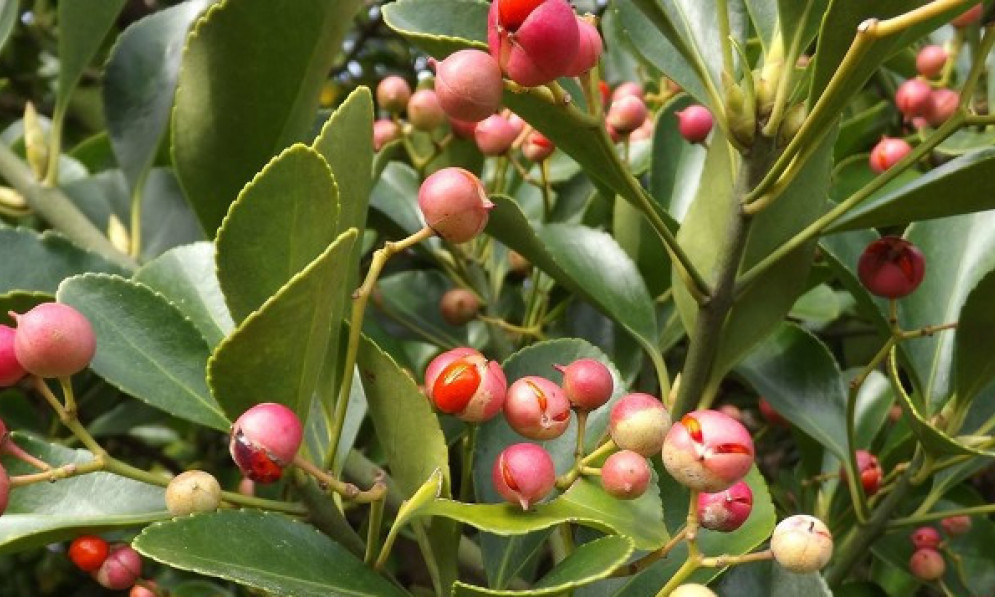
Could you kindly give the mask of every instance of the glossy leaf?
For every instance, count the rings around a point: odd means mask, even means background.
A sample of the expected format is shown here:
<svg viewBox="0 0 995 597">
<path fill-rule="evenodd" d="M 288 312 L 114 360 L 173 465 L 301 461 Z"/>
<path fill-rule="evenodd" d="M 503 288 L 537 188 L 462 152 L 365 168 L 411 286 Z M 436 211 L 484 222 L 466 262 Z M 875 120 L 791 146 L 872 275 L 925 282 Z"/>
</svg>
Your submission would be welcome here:
<svg viewBox="0 0 995 597">
<path fill-rule="evenodd" d="M 609 535 L 589 542 L 579 546 L 569 555 L 529 589 L 522 591 L 506 590 L 502 591 L 477 587 L 460 582 L 454 587 L 453 596 L 473 596 L 477 595 L 514 597 L 527 595 L 538 597 L 548 595 L 558 595 L 604 578 L 627 560 L 634 550 L 633 542 L 624 536 Z"/>
<path fill-rule="evenodd" d="M 175 248 L 146 264 L 134 274 L 134 279 L 161 294 L 171 302 L 195 325 L 210 347 L 214 347 L 233 331 L 235 326 L 224 300 L 216 273 L 214 244 L 207 242 L 200 242 Z"/>
<path fill-rule="evenodd" d="M 358 233 L 354 229 L 341 235 L 305 268 L 295 275 L 257 310 L 247 317 L 230 336 L 217 347 L 207 364 L 208 380 L 214 395 L 225 412 L 233 418 L 259 402 L 277 402 L 294 410 L 303 421 L 309 413 L 312 395 L 316 388 L 327 349 L 332 326 L 342 320 L 345 307 L 341 298 L 335 298 L 335 292 L 344 284 L 350 271 L 341 265 L 351 253 Z"/>
<path fill-rule="evenodd" d="M 696 190 L 701 182 L 707 151 L 702 145 L 690 143 L 681 136 L 677 127 L 677 113 L 696 103 L 688 96 L 684 95 L 677 98 L 667 104 L 657 117 L 654 132 L 649 187 L 650 193 L 666 212 L 678 222 L 683 220 L 694 199 Z"/>
<path fill-rule="evenodd" d="M 167 299 L 144 285 L 115 276 L 88 274 L 68 279 L 61 284 L 57 293 L 58 300 L 76 308 L 88 317 L 94 328 L 97 340 L 97 351 L 90 367 L 114 387 L 174 416 L 226 432 L 231 424 L 209 391 L 204 378 L 204 370 L 209 354 L 208 346 L 195 326 Z"/>
<path fill-rule="evenodd" d="M 216 241 L 218 278 L 235 321 L 241 321 L 258 309 L 293 277 L 322 253 L 335 238 L 339 212 L 338 191 L 327 163 L 316 151 L 304 145 L 297 144 L 287 149 L 267 164 L 239 194 L 220 227 Z"/>
<path fill-rule="evenodd" d="M 107 116 L 107 126 L 116 161 L 125 173 L 131 188 L 136 187 L 144 173 L 151 167 L 168 125 L 184 42 L 190 25 L 211 2 L 207 0 L 195 0 L 162 10 L 133 23 L 121 34 L 112 50 L 105 69 L 103 91 L 104 111 Z"/>
<path fill-rule="evenodd" d="M 987 273 L 995 269 L 995 235 L 990 234 L 995 227 L 995 211 L 915 223 L 907 230 L 906 237 L 923 251 L 927 269 L 923 283 L 915 292 L 899 302 L 899 322 L 902 328 L 910 330 L 957 321 L 961 309 L 969 293 Z M 924 399 L 930 414 L 947 402 L 954 390 L 954 332 L 947 331 L 903 344 L 903 349 L 911 366 L 910 374 L 917 390 Z"/>
<path fill-rule="evenodd" d="M 59 234 L 51 231 L 40 234 L 28 229 L 0 228 L 0 245 L 8 258 L 0 259 L 0 294 L 16 291 L 28 291 L 54 294 L 60 282 L 70 276 L 90 272 L 121 274 L 125 273 L 119 266 L 108 261 L 97 254 L 81 249 Z"/>
<path fill-rule="evenodd" d="M 468 325 L 454 326 L 447 323 L 441 316 L 440 307 L 441 298 L 446 291 L 453 287 L 452 282 L 437 270 L 411 270 L 382 277 L 377 284 L 377 307 L 393 319 L 400 321 L 404 326 L 413 330 L 420 336 L 431 340 L 442 347 L 453 348 L 470 344 L 468 329 Z"/>
<path fill-rule="evenodd" d="M 995 209 L 995 201 L 986 183 L 995 176 L 995 149 L 989 148 L 964 155 L 935 168 L 915 180 L 884 193 L 879 193 L 842 217 L 829 227 L 829 232 L 859 228 L 893 226 L 918 221 Z"/>
<path fill-rule="evenodd" d="M 886 424 L 891 406 L 894 404 L 894 395 L 890 384 L 886 376 L 881 371 L 873 370 L 866 378 L 858 393 L 855 414 L 855 449 L 870 449 L 876 436 L 881 433 Z M 856 369 L 849 369 L 844 374 L 844 381 L 848 384 L 860 371 Z"/>
<path fill-rule="evenodd" d="M 486 51 L 486 26 L 489 7 L 488 3 L 475 0 L 398 0 L 383 7 L 384 22 L 415 45 L 436 58 L 442 58 L 455 51 L 468 46 L 475 46 Z"/>
<path fill-rule="evenodd" d="M 803 595 L 807 597 L 832 597 L 833 593 L 829 588 L 822 576 L 818 572 L 802 573 L 795 573 L 788 571 L 773 561 L 765 561 L 731 568 L 716 587 L 724 597 L 752 597 L 758 595 L 773 597 L 795 597 Z"/>
<path fill-rule="evenodd" d="M 743 0 L 754 28 L 765 52 L 769 52 L 771 43 L 778 26 L 779 1 L 775 0 Z"/>
<path fill-rule="evenodd" d="M 9 504 L 0 520 L 0 555 L 42 547 L 48 544 L 75 538 L 83 527 L 95 533 L 117 529 L 142 526 L 169 516 L 165 506 L 164 489 L 106 472 L 97 472 L 48 483 L 38 483 L 18 488 L 11 492 Z M 15 433 L 12 437 L 22 449 L 54 466 L 93 461 L 91 453 L 81 449 L 74 450 L 57 444 L 47 443 L 30 435 Z M 5 457 L 2 463 L 10 475 L 30 474 L 38 471 L 16 459 Z"/>
<path fill-rule="evenodd" d="M 827 347 L 813 335 L 794 324 L 784 323 L 777 331 L 755 347 L 737 368 L 738 372 L 782 415 L 839 457 L 844 458 L 848 452 L 844 413 L 846 397 L 840 370 Z"/>
<path fill-rule="evenodd" d="M 956 370 L 955 385 L 957 393 L 961 400 L 970 401 L 995 377 L 995 353 L 990 350 L 992 335 L 995 330 L 995 312 L 991 309 L 995 296 L 995 271 L 987 273 L 969 294 L 960 312 L 955 341 L 955 354 Z"/>
<path fill-rule="evenodd" d="M 270 0 L 225 1 L 211 7 L 196 23 L 183 54 L 172 118 L 171 137 L 174 164 L 184 190 L 205 231 L 212 236 L 239 191 L 271 157 L 294 142 L 304 140 L 310 130 L 319 95 L 353 15 L 362 3 L 358 0 L 274 2 Z"/>
<path fill-rule="evenodd" d="M 657 328 L 652 299 L 643 281 L 631 260 L 612 238 L 603 232 L 581 226 L 565 224 L 549 224 L 535 231 L 516 204 L 506 197 L 494 196 L 492 200 L 497 206 L 491 213 L 486 231 L 506 245 L 518 252 L 561 284 L 588 300 L 600 310 L 617 321 L 649 352 L 656 352 Z"/>
<path fill-rule="evenodd" d="M 59 62 L 55 114 L 64 114 L 69 104 L 69 100 L 85 70 L 89 66 L 114 23 L 126 0 L 108 0 L 96 3 L 67 2 L 58 4 L 58 21 L 59 25 L 58 46 Z"/>
<path fill-rule="evenodd" d="M 797 47 L 802 51 L 809 46 L 818 30 L 823 17 L 831 0 L 777 0 L 778 17 L 784 52 L 793 47 Z"/>
<path fill-rule="evenodd" d="M 224 579 L 275 594 L 306 596 L 344 595 L 379 597 L 407 595 L 402 590 L 374 572 L 343 547 L 311 526 L 278 514 L 246 510 L 223 510 L 214 513 L 182 517 L 149 526 L 133 542 L 134 548 L 147 557 L 175 568 Z"/>
</svg>

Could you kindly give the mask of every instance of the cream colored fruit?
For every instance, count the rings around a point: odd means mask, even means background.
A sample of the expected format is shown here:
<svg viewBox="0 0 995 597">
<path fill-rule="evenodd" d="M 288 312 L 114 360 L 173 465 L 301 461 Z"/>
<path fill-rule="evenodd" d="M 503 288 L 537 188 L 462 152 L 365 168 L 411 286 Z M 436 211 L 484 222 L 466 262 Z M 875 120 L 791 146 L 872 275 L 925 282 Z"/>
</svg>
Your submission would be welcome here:
<svg viewBox="0 0 995 597">
<path fill-rule="evenodd" d="M 167 487 L 165 496 L 167 508 L 172 515 L 179 516 L 194 513 L 215 511 L 219 507 L 221 500 L 221 488 L 215 477 L 206 472 L 198 470 L 191 470 L 183 473 L 172 479 Z"/>
</svg>

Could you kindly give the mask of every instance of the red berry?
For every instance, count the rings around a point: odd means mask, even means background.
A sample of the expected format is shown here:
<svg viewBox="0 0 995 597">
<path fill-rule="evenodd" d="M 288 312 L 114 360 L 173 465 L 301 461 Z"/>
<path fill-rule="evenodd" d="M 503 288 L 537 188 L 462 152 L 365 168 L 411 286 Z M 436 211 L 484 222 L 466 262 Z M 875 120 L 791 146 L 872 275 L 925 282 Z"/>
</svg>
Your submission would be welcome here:
<svg viewBox="0 0 995 597">
<path fill-rule="evenodd" d="M 233 424 L 230 436 L 230 452 L 236 464 L 247 478 L 260 483 L 273 483 L 281 477 L 284 468 L 292 462 L 301 444 L 303 435 L 302 424 L 296 414 L 285 406 L 275 403 L 261 403 L 247 410 Z"/>
<path fill-rule="evenodd" d="M 555 484 L 556 476 L 554 464 L 548 452 L 538 445 L 527 443 L 519 443 L 507 447 L 497 458 L 492 469 L 492 481 L 499 494 L 510 503 L 519 504 L 523 510 L 528 510 L 532 505 L 546 497 L 552 490 Z"/>
<path fill-rule="evenodd" d="M 902 83 L 896 91 L 895 100 L 896 107 L 903 115 L 906 121 L 918 116 L 924 116 L 930 111 L 933 100 L 932 89 L 930 84 L 920 79 L 909 79 Z"/>
<path fill-rule="evenodd" d="M 473 139 L 478 122 L 467 122 L 448 117 L 450 128 L 454 136 L 461 139 Z"/>
<path fill-rule="evenodd" d="M 400 76 L 392 75 L 381 80 L 376 89 L 376 94 L 377 102 L 381 109 L 394 113 L 400 113 L 405 109 L 412 95 L 412 89 L 406 80 Z"/>
<path fill-rule="evenodd" d="M 9 313 L 17 323 L 14 345 L 16 360 L 30 373 L 44 378 L 67 377 L 75 374 L 89 366 L 96 350 L 96 338 L 89 320 L 81 313 L 71 306 L 59 303 L 43 303 L 22 314 Z"/>
<path fill-rule="evenodd" d="M 942 541 L 942 537 L 939 532 L 933 527 L 925 526 L 917 529 L 910 535 L 910 539 L 915 548 L 920 549 L 925 548 L 937 549 Z"/>
<path fill-rule="evenodd" d="M 578 17 L 577 22 L 579 36 L 578 47 L 574 60 L 563 75 L 568 76 L 578 76 L 594 68 L 597 64 L 603 49 L 602 39 L 596 27 L 586 19 Z"/>
<path fill-rule="evenodd" d="M 546 137 L 537 131 L 532 129 L 526 137 L 522 146 L 523 155 L 532 162 L 540 162 L 548 158 L 555 150 L 555 145 Z"/>
<path fill-rule="evenodd" d="M 614 389 L 614 383 L 611 373 L 607 367 L 599 361 L 589 358 L 583 358 L 575 361 L 566 366 L 555 366 L 563 375 L 562 389 L 573 406 L 585 410 L 593 410 L 605 404 L 610 399 Z"/>
<path fill-rule="evenodd" d="M 618 447 L 625 450 L 631 450 L 645 457 L 651 457 L 658 453 L 663 445 L 664 438 L 672 423 L 670 415 L 660 400 L 654 396 L 643 393 L 632 393 L 622 397 L 612 407 L 609 418 L 609 431 L 613 440 Z"/>
<path fill-rule="evenodd" d="M 693 105 L 680 112 L 675 113 L 678 119 L 678 128 L 681 136 L 691 143 L 699 143 L 704 142 L 711 130 L 713 125 L 713 118 L 709 110 L 703 106 L 699 105 Z"/>
<path fill-rule="evenodd" d="M 773 427 L 789 427 L 790 424 L 765 398 L 761 397 L 758 402 L 758 408 L 763 418 Z"/>
<path fill-rule="evenodd" d="M 621 135 L 627 135 L 640 127 L 646 120 L 648 113 L 646 106 L 642 99 L 634 96 L 625 96 L 612 103 L 606 116 L 606 123 Z"/>
<path fill-rule="evenodd" d="M 488 200 L 484 186 L 474 174 L 462 168 L 448 167 L 437 171 L 424 180 L 419 190 L 418 202 L 426 223 L 437 234 L 447 241 L 454 243 L 463 243 L 473 239 L 481 232 L 487 223 L 489 211 L 494 205 Z"/>
<path fill-rule="evenodd" d="M 946 566 L 944 558 L 937 550 L 930 548 L 920 548 L 915 551 L 911 557 L 909 563 L 909 569 L 913 576 L 921 580 L 929 582 L 942 578 L 946 570 Z"/>
<path fill-rule="evenodd" d="M 920 250 L 907 240 L 893 236 L 886 236 L 874 241 L 867 246 L 858 261 L 857 271 L 860 281 L 869 292 L 877 296 L 892 299 L 904 297 L 916 290 L 923 280 L 925 271 L 925 259 Z"/>
<path fill-rule="evenodd" d="M 912 147 L 904 140 L 899 138 L 895 138 L 883 137 L 872 150 L 869 159 L 870 166 L 873 171 L 880 173 L 892 167 L 912 151 Z"/>
<path fill-rule="evenodd" d="M 701 526 L 708 529 L 723 532 L 732 532 L 743 525 L 752 511 L 753 494 L 750 486 L 743 481 L 739 481 L 724 491 L 713 493 L 699 493 L 698 502 L 698 513 Z"/>
<path fill-rule="evenodd" d="M 872 454 L 865 450 L 857 450 L 856 454 L 857 468 L 859 472 L 860 481 L 866 495 L 871 496 L 878 492 L 883 475 L 883 471 L 877 458 Z M 841 469 L 841 477 L 845 482 L 847 478 L 845 469 Z"/>
<path fill-rule="evenodd" d="M 510 426 L 518 433 L 530 439 L 545 440 L 557 438 L 565 432 L 569 424 L 571 416 L 570 403 L 563 391 L 558 385 L 546 379 L 536 376 L 526 376 L 515 381 L 508 389 L 504 406 L 504 414 Z"/>
<path fill-rule="evenodd" d="M 938 127 L 951 118 L 958 108 L 960 100 L 960 96 L 958 92 L 948 89 L 936 89 L 931 92 L 931 100 L 929 104 L 929 108 L 924 116 L 929 124 L 934 127 Z"/>
<path fill-rule="evenodd" d="M 123 590 L 133 586 L 141 575 L 142 562 L 141 557 L 134 549 L 127 545 L 118 545 L 113 548 L 103 563 L 93 575 L 96 581 L 105 588 L 113 590 Z"/>
<path fill-rule="evenodd" d="M 462 347 L 440 354 L 431 361 L 425 371 L 425 385 L 429 398 L 440 411 L 453 415 L 467 422 L 482 422 L 490 419 L 500 412 L 505 401 L 507 383 L 503 371 L 495 361 L 489 361 L 477 351 L 468 347 Z"/>
<path fill-rule="evenodd" d="M 475 293 L 470 290 L 462 288 L 453 288 L 444 293 L 440 301 L 440 312 L 443 319 L 449 324 L 455 326 L 463 325 L 474 319 L 480 308 L 480 302 Z"/>
<path fill-rule="evenodd" d="M 373 125 L 373 145 L 375 151 L 379 151 L 385 145 L 402 137 L 403 133 L 400 125 L 393 121 L 388 119 L 377 119 Z"/>
<path fill-rule="evenodd" d="M 951 20 L 951 24 L 955 27 L 962 28 L 977 22 L 981 19 L 983 12 L 983 5 L 979 2 L 957 17 Z"/>
<path fill-rule="evenodd" d="M 916 68 L 921 75 L 931 78 L 940 74 L 947 61 L 948 56 L 946 51 L 941 46 L 935 45 L 927 45 L 920 49 L 917 55 L 916 62 Z"/>
<path fill-rule="evenodd" d="M 501 5 L 508 0 L 492 3 L 488 18 L 488 43 L 491 54 L 508 77 L 520 85 L 528 87 L 543 85 L 567 74 L 573 64 L 578 53 L 580 38 L 576 15 L 567 0 L 546 0 L 525 10 L 517 11 L 515 15 L 506 19 L 501 13 Z M 518 0 L 515 5 L 522 5 L 522 0 Z"/>
<path fill-rule="evenodd" d="M 615 102 L 626 96 L 633 96 L 643 100 L 644 94 L 641 84 L 634 82 L 628 81 L 620 84 L 613 90 L 611 97 L 611 101 Z"/>
<path fill-rule="evenodd" d="M 542 4 L 545 0 L 495 0 L 494 3 L 497 7 L 499 17 L 498 21 L 501 26 L 505 28 L 513 31 L 518 29 L 526 19 L 538 6 Z"/>
<path fill-rule="evenodd" d="M 413 94 L 407 104 L 407 114 L 409 122 L 417 129 L 424 131 L 431 131 L 442 125 L 446 117 L 435 91 L 428 89 L 420 89 Z"/>
<path fill-rule="evenodd" d="M 15 329 L 4 325 L 0 325 L 0 388 L 9 387 L 15 384 L 27 374 L 27 372 L 18 361 L 15 355 L 14 345 Z"/>
<path fill-rule="evenodd" d="M 621 450 L 609 456 L 605 461 L 601 469 L 601 479 L 602 485 L 606 492 L 616 498 L 626 500 L 638 498 L 645 492 L 651 479 L 651 470 L 646 458 L 630 450 Z"/>
<path fill-rule="evenodd" d="M 90 535 L 85 535 L 76 538 L 72 541 L 68 550 L 68 557 L 79 569 L 85 572 L 91 572 L 95 571 L 101 567 L 108 555 L 109 551 L 109 545 L 105 540 L 99 537 Z"/>
<path fill-rule="evenodd" d="M 441 106 L 448 116 L 463 121 L 479 122 L 494 113 L 501 104 L 503 92 L 502 72 L 496 60 L 489 54 L 479 50 L 468 49 L 455 52 L 436 65 L 435 90 Z"/>
<path fill-rule="evenodd" d="M 663 446 L 663 461 L 667 470 L 676 481 L 696 491 L 715 492 L 728 488 L 746 475 L 753 463 L 754 451 L 752 438 L 746 428 L 739 422 L 715 410 L 698 410 L 684 415 L 679 422 L 675 423 L 667 434 Z"/>
<path fill-rule="evenodd" d="M 947 517 L 941 520 L 941 525 L 947 534 L 953 536 L 958 536 L 969 532 L 972 527 L 972 521 L 970 517 L 966 515 L 955 516 Z"/>
</svg>

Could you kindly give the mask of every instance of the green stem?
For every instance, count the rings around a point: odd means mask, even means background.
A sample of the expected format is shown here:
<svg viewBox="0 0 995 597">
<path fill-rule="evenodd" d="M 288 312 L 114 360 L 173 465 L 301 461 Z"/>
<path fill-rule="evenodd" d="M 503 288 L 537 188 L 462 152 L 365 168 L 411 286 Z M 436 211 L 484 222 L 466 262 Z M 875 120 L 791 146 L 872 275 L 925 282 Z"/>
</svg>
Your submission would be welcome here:
<svg viewBox="0 0 995 597">
<path fill-rule="evenodd" d="M 335 460 L 339 441 L 344 425 L 353 378 L 352 370 L 355 366 L 366 306 L 375 284 L 386 263 L 392 256 L 429 238 L 435 234 L 428 226 L 400 241 L 387 243 L 380 249 L 375 252 L 370 268 L 363 283 L 353 296 L 353 303 L 350 321 L 347 349 L 342 370 L 342 378 L 331 425 L 328 453 L 325 460 L 326 467 L 330 469 Z"/>
<path fill-rule="evenodd" d="M 371 503 L 365 555 L 364 556 L 364 562 L 368 565 L 372 565 L 376 556 L 379 543 L 379 538 L 386 501 L 382 499 Z"/>
<path fill-rule="evenodd" d="M 717 0 L 716 5 L 716 9 L 718 18 L 719 34 L 722 51 L 723 67 L 725 72 L 734 77 L 735 71 L 733 66 L 732 51 L 730 38 L 731 34 L 728 5 L 728 0 Z"/>
<path fill-rule="evenodd" d="M 49 140 L 49 160 L 46 175 L 43 184 L 47 187 L 53 188 L 57 186 L 58 178 L 59 161 L 61 152 L 62 131 L 66 114 L 68 107 L 68 100 L 57 101 L 51 122 Z"/>
<path fill-rule="evenodd" d="M 0 143 L 0 175 L 7 180 L 10 185 L 22 195 L 32 210 L 52 226 L 82 248 L 93 251 L 112 262 L 130 271 L 136 269 L 137 265 L 131 258 L 117 250 L 102 232 L 93 225 L 79 209 L 57 187 L 49 187 L 39 184 L 29 166 L 22 161 L 6 144 Z"/>
<path fill-rule="evenodd" d="M 925 524 L 953 516 L 984 516 L 995 513 L 995 504 L 986 504 L 986 505 L 954 509 L 900 518 L 888 522 L 887 527 L 890 530 L 898 529 L 909 526 L 913 526 Z"/>
<path fill-rule="evenodd" d="M 469 502 L 473 497 L 473 464 L 477 437 L 478 425 L 474 423 L 468 423 L 466 427 L 466 432 L 463 439 L 459 500 L 463 502 Z"/>
</svg>

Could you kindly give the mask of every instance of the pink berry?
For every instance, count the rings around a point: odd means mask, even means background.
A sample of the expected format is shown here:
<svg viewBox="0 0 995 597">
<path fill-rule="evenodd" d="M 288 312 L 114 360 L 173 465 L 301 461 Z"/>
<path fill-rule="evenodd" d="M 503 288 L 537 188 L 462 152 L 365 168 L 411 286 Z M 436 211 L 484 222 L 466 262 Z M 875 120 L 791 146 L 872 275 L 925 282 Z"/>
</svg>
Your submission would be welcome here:
<svg viewBox="0 0 995 597">
<path fill-rule="evenodd" d="M 448 324 L 456 326 L 464 325 L 475 318 L 480 308 L 480 302 L 476 294 L 470 290 L 462 288 L 453 288 L 444 293 L 440 301 L 440 312 L 442 317 Z"/>
<path fill-rule="evenodd" d="M 866 495 L 871 496 L 878 492 L 883 475 L 883 471 L 877 458 L 872 454 L 865 450 L 857 450 L 856 454 L 856 458 L 860 481 Z M 840 468 L 841 479 L 845 482 L 847 481 L 847 475 L 845 469 Z"/>
<path fill-rule="evenodd" d="M 691 143 L 699 143 L 704 142 L 711 130 L 713 125 L 713 118 L 709 110 L 703 106 L 699 105 L 693 105 L 680 112 L 675 113 L 678 118 L 678 128 L 681 136 Z"/>
<path fill-rule="evenodd" d="M 930 78 L 938 76 L 942 71 L 946 63 L 948 56 L 947 52 L 941 46 L 935 45 L 927 45 L 920 49 L 917 55 L 916 62 L 916 67 L 918 71 L 922 76 Z"/>
<path fill-rule="evenodd" d="M 424 131 L 431 131 L 442 125 L 446 117 L 435 91 L 428 89 L 420 89 L 413 94 L 407 104 L 407 114 L 409 122 L 417 129 Z"/>
<path fill-rule="evenodd" d="M 485 156 L 497 156 L 505 154 L 512 146 L 520 131 L 506 118 L 498 114 L 494 114 L 477 124 L 474 134 L 474 138 L 478 148 Z"/>
<path fill-rule="evenodd" d="M 723 404 L 717 408 L 718 411 L 730 417 L 739 422 L 743 423 L 743 418 L 742 411 L 736 406 L 732 404 Z"/>
<path fill-rule="evenodd" d="M 523 155 L 529 160 L 533 162 L 541 162 L 549 157 L 555 150 L 555 145 L 546 137 L 537 131 L 532 129 L 526 137 L 522 146 Z"/>
<path fill-rule="evenodd" d="M 609 401 L 614 389 L 614 381 L 608 368 L 598 360 L 589 358 L 583 358 L 575 361 L 566 366 L 555 366 L 563 375 L 562 387 L 565 394 L 574 407 L 586 410 L 595 410 Z"/>
<path fill-rule="evenodd" d="M 476 175 L 464 169 L 456 167 L 447 167 L 437 171 L 424 180 L 419 190 L 418 201 L 426 223 L 434 232 L 447 241 L 454 243 L 464 243 L 476 237 L 486 226 L 489 211 L 494 205 L 488 200 L 485 188 Z"/>
<path fill-rule="evenodd" d="M 111 548 L 111 552 L 98 570 L 92 574 L 96 581 L 105 588 L 112 590 L 123 590 L 133 586 L 141 575 L 142 562 L 141 557 L 134 549 L 127 545 L 119 545 Z"/>
<path fill-rule="evenodd" d="M 260 483 L 273 483 L 281 477 L 284 468 L 293 461 L 302 441 L 303 431 L 301 422 L 295 413 L 285 406 L 275 403 L 262 403 L 254 406 L 243 413 L 233 424 L 230 436 L 230 452 L 235 463 L 246 477 Z"/>
<path fill-rule="evenodd" d="M 0 388 L 9 387 L 15 384 L 28 373 L 21 365 L 16 358 L 14 349 L 15 329 L 4 325 L 0 325 Z"/>
<path fill-rule="evenodd" d="M 728 488 L 746 475 L 753 463 L 754 451 L 752 437 L 743 425 L 718 411 L 710 410 L 698 410 L 684 415 L 680 421 L 672 426 L 665 439 L 662 452 L 664 465 L 673 478 L 682 484 L 696 491 L 715 492 Z"/>
<path fill-rule="evenodd" d="M 461 139 L 470 139 L 474 138 L 475 131 L 478 123 L 474 122 L 467 122 L 448 117 L 450 128 L 454 136 Z"/>
<path fill-rule="evenodd" d="M 895 100 L 896 107 L 903 115 L 906 121 L 918 116 L 924 116 L 930 111 L 933 98 L 931 85 L 920 79 L 909 79 L 902 83 L 896 91 Z"/>
<path fill-rule="evenodd" d="M 648 113 L 645 103 L 640 98 L 633 96 L 625 96 L 612 103 L 606 116 L 606 122 L 617 132 L 622 135 L 627 135 L 640 127 L 646 120 Z"/>
<path fill-rule="evenodd" d="M 894 236 L 886 236 L 870 243 L 860 257 L 857 266 L 858 277 L 863 285 L 870 293 L 883 298 L 895 299 L 904 297 L 916 290 L 923 280 L 925 272 L 925 257 L 919 249 L 907 240 Z"/>
<path fill-rule="evenodd" d="M 456 416 L 466 422 L 477 423 L 491 419 L 500 412 L 505 402 L 507 382 L 503 371 L 496 361 L 488 361 L 480 352 L 468 347 L 461 347 L 438 355 L 429 363 L 425 373 L 425 385 L 429 398 L 439 411 Z"/>
<path fill-rule="evenodd" d="M 630 141 L 637 141 L 652 138 L 654 130 L 654 122 L 652 116 L 647 116 L 643 123 L 635 130 L 629 136 Z"/>
<path fill-rule="evenodd" d="M 523 4 L 522 0 L 501 0 L 492 3 L 488 18 L 488 43 L 491 55 L 497 60 L 503 72 L 517 84 L 527 87 L 543 85 L 567 74 L 577 55 L 580 42 L 580 36 L 576 16 L 567 0 L 545 0 L 541 2 Z M 525 16 L 518 24 L 519 16 L 506 20 L 506 11 L 500 7 L 509 1 L 528 9 L 519 12 Z"/>
<path fill-rule="evenodd" d="M 959 515 L 945 518 L 941 520 L 941 525 L 946 533 L 951 536 L 957 536 L 965 534 L 971 530 L 972 526 L 972 521 L 970 517 L 966 515 Z"/>
<path fill-rule="evenodd" d="M 381 109 L 385 110 L 392 113 L 399 113 L 404 111 L 412 95 L 412 89 L 406 80 L 399 76 L 394 75 L 383 78 L 379 83 L 376 89 L 376 94 L 377 102 Z"/>
<path fill-rule="evenodd" d="M 952 117 L 958 108 L 960 101 L 960 96 L 958 92 L 950 89 L 937 89 L 931 92 L 931 100 L 927 111 L 924 116 L 929 124 L 934 127 L 938 127 L 944 123 Z"/>
<path fill-rule="evenodd" d="M 555 484 L 556 476 L 554 464 L 548 452 L 538 445 L 527 443 L 519 443 L 507 447 L 497 458 L 492 469 L 492 481 L 499 494 L 510 503 L 519 504 L 523 510 L 528 510 L 532 505 L 546 497 L 552 490 Z"/>
<path fill-rule="evenodd" d="M 133 586 L 129 593 L 129 597 L 158 597 L 156 592 L 148 587 L 157 587 L 156 583 L 149 581 L 144 581 L 145 586 L 137 584 Z"/>
<path fill-rule="evenodd" d="M 933 527 L 925 526 L 916 529 L 910 536 L 910 540 L 916 549 L 926 548 L 937 549 L 942 541 L 942 537 L 939 532 Z"/>
<path fill-rule="evenodd" d="M 467 49 L 455 52 L 436 65 L 435 90 L 441 106 L 448 116 L 463 121 L 479 122 L 494 113 L 501 104 L 503 89 L 502 73 L 497 61 L 489 54 L 480 50 Z"/>
<path fill-rule="evenodd" d="M 568 76 L 579 76 L 595 67 L 599 61 L 603 48 L 602 39 L 596 27 L 586 19 L 577 16 L 578 35 L 578 48 L 574 59 L 563 75 Z"/>
<path fill-rule="evenodd" d="M 561 388 L 549 380 L 536 376 L 526 376 L 515 381 L 508 389 L 504 406 L 504 414 L 510 426 L 518 433 L 530 439 L 541 440 L 553 439 L 562 435 L 569 425 L 571 413 L 569 401 Z"/>
<path fill-rule="evenodd" d="M 929 582 L 937 580 L 943 577 L 946 571 L 946 566 L 944 558 L 936 549 L 928 548 L 920 548 L 915 551 L 911 557 L 909 563 L 909 569 L 913 576 L 920 580 Z"/>
<path fill-rule="evenodd" d="M 762 417 L 766 420 L 768 424 L 774 427 L 781 427 L 786 428 L 790 426 L 790 423 L 764 398 L 760 396 L 758 403 L 758 408 Z"/>
<path fill-rule="evenodd" d="M 872 150 L 869 159 L 870 166 L 873 171 L 879 173 L 883 172 L 896 164 L 908 154 L 912 151 L 912 147 L 903 139 L 897 138 L 883 137 Z"/>
<path fill-rule="evenodd" d="M 521 26 L 531 12 L 546 0 L 496 0 L 493 4 L 497 5 L 499 22 L 506 28 L 514 30 Z"/>
<path fill-rule="evenodd" d="M 612 102 L 618 101 L 624 97 L 631 96 L 643 99 L 644 93 L 641 84 L 634 82 L 628 81 L 620 84 L 612 91 L 611 98 Z"/>
<path fill-rule="evenodd" d="M 651 395 L 643 393 L 632 393 L 622 397 L 612 407 L 609 419 L 609 431 L 613 440 L 618 447 L 625 450 L 631 450 L 645 457 L 649 457 L 658 453 L 663 445 L 664 438 L 672 423 L 670 415 L 659 399 Z"/>
<path fill-rule="evenodd" d="M 651 470 L 646 458 L 635 452 L 628 450 L 621 450 L 609 456 L 605 461 L 601 469 L 601 479 L 602 485 L 606 492 L 619 499 L 628 500 L 637 498 L 645 493 L 651 479 Z"/>
<path fill-rule="evenodd" d="M 9 496 L 11 488 L 9 475 L 4 467 L 0 464 L 0 515 L 2 515 L 5 511 L 9 501 Z"/>
<path fill-rule="evenodd" d="M 831 558 L 833 550 L 833 541 L 831 533 L 823 522 L 817 518 L 806 515 L 794 515 L 783 520 L 776 526 L 771 537 L 770 548 L 776 561 L 784 568 L 792 572 L 801 573 L 815 572 L 823 568 Z"/>
<path fill-rule="evenodd" d="M 59 303 L 43 303 L 21 315 L 10 312 L 17 324 L 14 340 L 14 350 L 16 359 L 27 372 L 45 378 L 68 377 L 86 368 L 90 363 L 96 351 L 96 338 L 89 320 L 73 307 Z"/>
<path fill-rule="evenodd" d="M 401 138 L 403 134 L 400 125 L 393 121 L 388 119 L 377 119 L 373 125 L 373 145 L 375 151 L 379 151 L 387 144 Z"/>
<path fill-rule="evenodd" d="M 753 494 L 751 488 L 743 481 L 738 481 L 726 490 L 714 493 L 699 493 L 698 500 L 698 513 L 701 526 L 708 529 L 721 532 L 730 532 L 739 528 L 748 518 L 752 510 Z"/>
<path fill-rule="evenodd" d="M 951 20 L 951 25 L 958 28 L 962 28 L 977 22 L 981 19 L 983 12 L 983 5 L 979 2 L 966 11 L 961 14 L 957 17 Z"/>
</svg>

